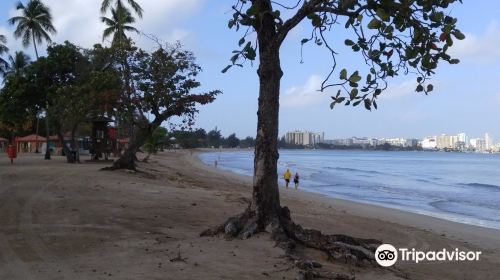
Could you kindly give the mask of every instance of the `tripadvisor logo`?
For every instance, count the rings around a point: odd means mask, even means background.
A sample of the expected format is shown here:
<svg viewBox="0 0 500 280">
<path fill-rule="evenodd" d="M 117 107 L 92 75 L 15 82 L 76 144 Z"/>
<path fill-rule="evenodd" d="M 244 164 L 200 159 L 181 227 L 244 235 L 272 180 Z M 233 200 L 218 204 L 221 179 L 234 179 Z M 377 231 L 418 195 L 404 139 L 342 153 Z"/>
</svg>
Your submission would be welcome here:
<svg viewBox="0 0 500 280">
<path fill-rule="evenodd" d="M 377 249 L 375 253 L 375 258 L 378 264 L 382 266 L 387 267 L 394 265 L 397 261 L 398 257 L 398 253 L 395 247 L 389 244 L 381 244 Z"/>
<path fill-rule="evenodd" d="M 443 249 L 439 251 L 418 251 L 414 249 L 401 248 L 397 249 L 392 244 L 382 244 L 377 249 L 375 253 L 375 259 L 378 264 L 385 267 L 389 267 L 395 264 L 398 260 L 418 263 L 422 261 L 479 261 L 482 251 L 462 251 L 458 249 L 452 250 Z"/>
</svg>

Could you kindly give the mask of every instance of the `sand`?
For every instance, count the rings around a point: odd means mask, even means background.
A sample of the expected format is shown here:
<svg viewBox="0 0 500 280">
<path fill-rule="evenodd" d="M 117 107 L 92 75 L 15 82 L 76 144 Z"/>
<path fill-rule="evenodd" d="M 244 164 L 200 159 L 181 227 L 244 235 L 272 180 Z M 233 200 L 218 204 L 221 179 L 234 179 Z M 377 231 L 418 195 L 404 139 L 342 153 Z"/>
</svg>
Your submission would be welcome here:
<svg viewBox="0 0 500 280">
<path fill-rule="evenodd" d="M 247 240 L 226 241 L 222 238 L 198 237 L 201 231 L 223 222 L 228 217 L 244 210 L 251 194 L 251 178 L 239 176 L 203 165 L 191 151 L 164 152 L 153 156 L 148 163 L 141 163 L 140 167 L 145 173 L 99 171 L 105 164 L 65 164 L 63 158 L 55 157 L 50 161 L 44 161 L 40 155 L 22 155 L 12 167 L 4 155 L 0 155 L 0 279 L 253 279 L 295 279 L 297 271 L 265 232 Z M 376 238 L 396 246 L 427 250 L 454 249 L 483 251 L 479 262 L 426 262 L 417 264 L 400 262 L 395 266 L 397 271 L 371 266 L 355 266 L 341 262 L 329 262 L 323 253 L 312 250 L 304 250 L 304 254 L 324 264 L 323 270 L 353 274 L 358 279 L 500 279 L 500 231 L 460 224 L 420 215 L 375 206 L 328 198 L 316 194 L 281 188 L 282 203 L 291 209 L 293 219 L 304 226 L 319 229 L 326 233 L 339 233 L 368 238 Z"/>
</svg>

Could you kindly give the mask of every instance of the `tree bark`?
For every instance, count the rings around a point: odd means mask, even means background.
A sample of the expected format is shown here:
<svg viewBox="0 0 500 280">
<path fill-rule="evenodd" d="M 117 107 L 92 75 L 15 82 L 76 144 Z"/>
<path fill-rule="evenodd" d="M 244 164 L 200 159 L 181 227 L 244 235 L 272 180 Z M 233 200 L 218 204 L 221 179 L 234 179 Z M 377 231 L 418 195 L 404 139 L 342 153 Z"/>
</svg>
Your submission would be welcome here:
<svg viewBox="0 0 500 280">
<path fill-rule="evenodd" d="M 269 15 L 264 14 L 258 34 L 259 48 L 259 58 L 260 62 L 258 72 L 260 84 L 259 90 L 257 135 L 256 140 L 254 164 L 253 195 L 249 210 L 255 213 L 257 219 L 258 231 L 264 230 L 267 225 L 275 218 L 279 218 L 280 208 L 281 210 L 278 185 L 277 163 L 279 156 L 277 143 L 278 137 L 280 83 L 283 74 L 280 66 L 279 47 L 275 40 L 276 34 L 274 19 Z M 261 9 L 271 9 L 270 4 L 269 7 L 261 6 Z M 269 1 L 261 1 L 263 5 Z"/>
<path fill-rule="evenodd" d="M 130 140 L 129 145 L 122 155 L 113 164 L 110 168 L 106 168 L 106 170 L 126 169 L 131 170 L 136 170 L 136 166 L 135 163 L 137 159 L 136 154 L 141 146 L 145 143 L 147 139 L 151 134 L 154 129 L 153 125 L 149 125 L 145 127 L 140 127 L 135 131 L 134 135 Z"/>
</svg>

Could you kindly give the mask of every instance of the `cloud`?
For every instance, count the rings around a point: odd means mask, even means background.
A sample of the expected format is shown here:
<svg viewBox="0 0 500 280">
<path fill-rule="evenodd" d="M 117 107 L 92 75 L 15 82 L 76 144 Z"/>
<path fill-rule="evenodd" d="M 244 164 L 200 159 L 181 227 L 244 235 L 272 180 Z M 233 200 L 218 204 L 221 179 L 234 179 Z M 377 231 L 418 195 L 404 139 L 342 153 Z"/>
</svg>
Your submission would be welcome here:
<svg viewBox="0 0 500 280">
<path fill-rule="evenodd" d="M 321 84 L 323 81 L 325 79 L 318 75 L 311 75 L 305 84 L 301 86 L 293 86 L 285 90 L 280 99 L 280 103 L 285 107 L 293 108 L 304 107 L 309 107 L 325 102 L 327 102 L 331 95 L 327 92 L 323 92 L 317 91 L 321 88 Z"/>
<path fill-rule="evenodd" d="M 469 33 L 465 33 L 466 38 L 461 41 L 456 40 L 456 42 L 454 46 L 450 48 L 450 55 L 451 55 L 464 61 L 469 61 L 474 63 L 487 64 L 496 64 L 500 63 L 500 48 L 498 47 L 500 44 L 500 27 L 497 22 L 493 21 L 486 29 L 485 33 L 480 35 Z"/>
<path fill-rule="evenodd" d="M 414 93 L 416 88 L 417 84 L 416 80 L 408 80 L 397 83 L 396 83 L 389 81 L 389 84 L 386 90 L 381 94 L 379 98 L 382 100 L 388 100 L 399 99 L 404 97 L 409 96 Z"/>
<path fill-rule="evenodd" d="M 51 9 L 53 17 L 53 23 L 58 32 L 52 38 L 54 42 L 62 43 L 63 41 L 68 40 L 83 47 L 91 47 L 93 44 L 102 42 L 102 32 L 105 27 L 100 20 L 101 15 L 100 11 L 100 7 L 102 0 L 45 0 L 45 2 Z M 145 33 L 154 35 L 164 41 L 184 40 L 190 36 L 189 31 L 179 27 L 179 23 L 186 19 L 201 8 L 205 0 L 149 0 L 139 2 L 144 10 L 144 19 L 138 19 L 134 26 Z M 9 47 L 13 50 L 22 48 L 20 42 L 13 40 L 11 34 L 13 28 L 6 30 L 0 29 L 2 33 L 9 34 Z M 155 43 L 143 36 L 131 35 L 137 42 L 139 46 L 144 47 L 152 46 Z M 8 15 L 13 16 L 18 15 L 13 6 Z M 26 51 L 32 52 L 31 48 Z"/>
<path fill-rule="evenodd" d="M 288 87 L 281 96 L 280 103 L 285 107 L 295 108 L 302 107 L 309 107 L 331 101 L 330 97 L 335 93 L 333 89 L 328 90 L 328 89 L 323 92 L 318 91 L 321 87 L 321 83 L 323 82 L 324 78 L 318 75 L 311 75 L 304 85 Z M 388 88 L 383 92 L 379 99 L 384 100 L 395 100 L 410 96 L 415 93 L 415 89 L 417 85 L 416 80 L 410 79 L 411 80 L 406 80 L 399 83 L 389 82 Z"/>
</svg>

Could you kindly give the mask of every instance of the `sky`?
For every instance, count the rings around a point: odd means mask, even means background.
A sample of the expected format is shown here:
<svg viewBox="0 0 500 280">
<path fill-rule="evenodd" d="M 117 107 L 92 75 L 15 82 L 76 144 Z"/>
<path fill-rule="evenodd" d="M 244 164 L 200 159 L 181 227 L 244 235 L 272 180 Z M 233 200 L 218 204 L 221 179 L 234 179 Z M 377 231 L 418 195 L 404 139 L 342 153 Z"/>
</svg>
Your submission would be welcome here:
<svg viewBox="0 0 500 280">
<path fill-rule="evenodd" d="M 453 5 L 449 10 L 451 14 L 459 19 L 458 27 L 466 35 L 466 39 L 455 43 L 450 53 L 462 61 L 459 65 L 441 63 L 436 75 L 431 79 L 435 90 L 428 96 L 415 92 L 415 77 L 402 75 L 389 81 L 389 86 L 378 102 L 378 110 L 367 111 L 362 107 L 329 107 L 333 90 L 318 92 L 321 83 L 331 68 L 333 62 L 325 48 L 307 44 L 303 51 L 303 63 L 301 63 L 301 39 L 307 36 L 310 31 L 310 23 L 301 24 L 289 34 L 281 50 L 281 61 L 284 74 L 281 84 L 280 111 L 280 135 L 292 130 L 306 130 L 324 132 L 327 139 L 349 137 L 353 136 L 421 138 L 434 135 L 466 133 L 472 137 L 483 137 L 486 132 L 493 136 L 495 142 L 500 142 L 500 26 L 500 1 L 480 0 L 464 0 L 462 4 Z M 256 135 L 258 86 L 257 63 L 247 65 L 243 68 L 234 68 L 224 74 L 220 72 L 229 62 L 232 51 L 238 48 L 237 43 L 242 34 L 228 29 L 226 24 L 232 15 L 231 8 L 236 0 L 136 0 L 144 8 L 144 18 L 137 21 L 136 26 L 144 34 L 153 34 L 164 42 L 174 42 L 178 40 L 188 49 L 194 52 L 203 71 L 199 78 L 202 85 L 199 92 L 217 89 L 224 91 L 214 103 L 200 108 L 195 126 L 210 130 L 216 127 L 225 135 L 236 133 L 239 138 Z M 89 47 L 102 41 L 103 24 L 99 20 L 100 14 L 99 9 L 101 0 L 44 0 L 51 9 L 58 34 L 52 37 L 54 42 L 61 43 L 68 40 L 83 47 Z M 330 31 L 329 39 L 338 53 L 337 60 L 340 68 L 368 70 L 357 55 L 343 45 L 344 39 L 353 37 L 338 25 Z M 8 46 L 12 52 L 22 49 L 34 58 L 33 46 L 25 48 L 12 37 L 13 28 L 6 23 L 8 19 L 16 14 L 14 0 L 1 0 L 0 5 L 0 33 L 8 37 Z M 152 50 L 156 44 L 143 35 L 131 35 L 139 46 L 147 50 Z"/>
</svg>

